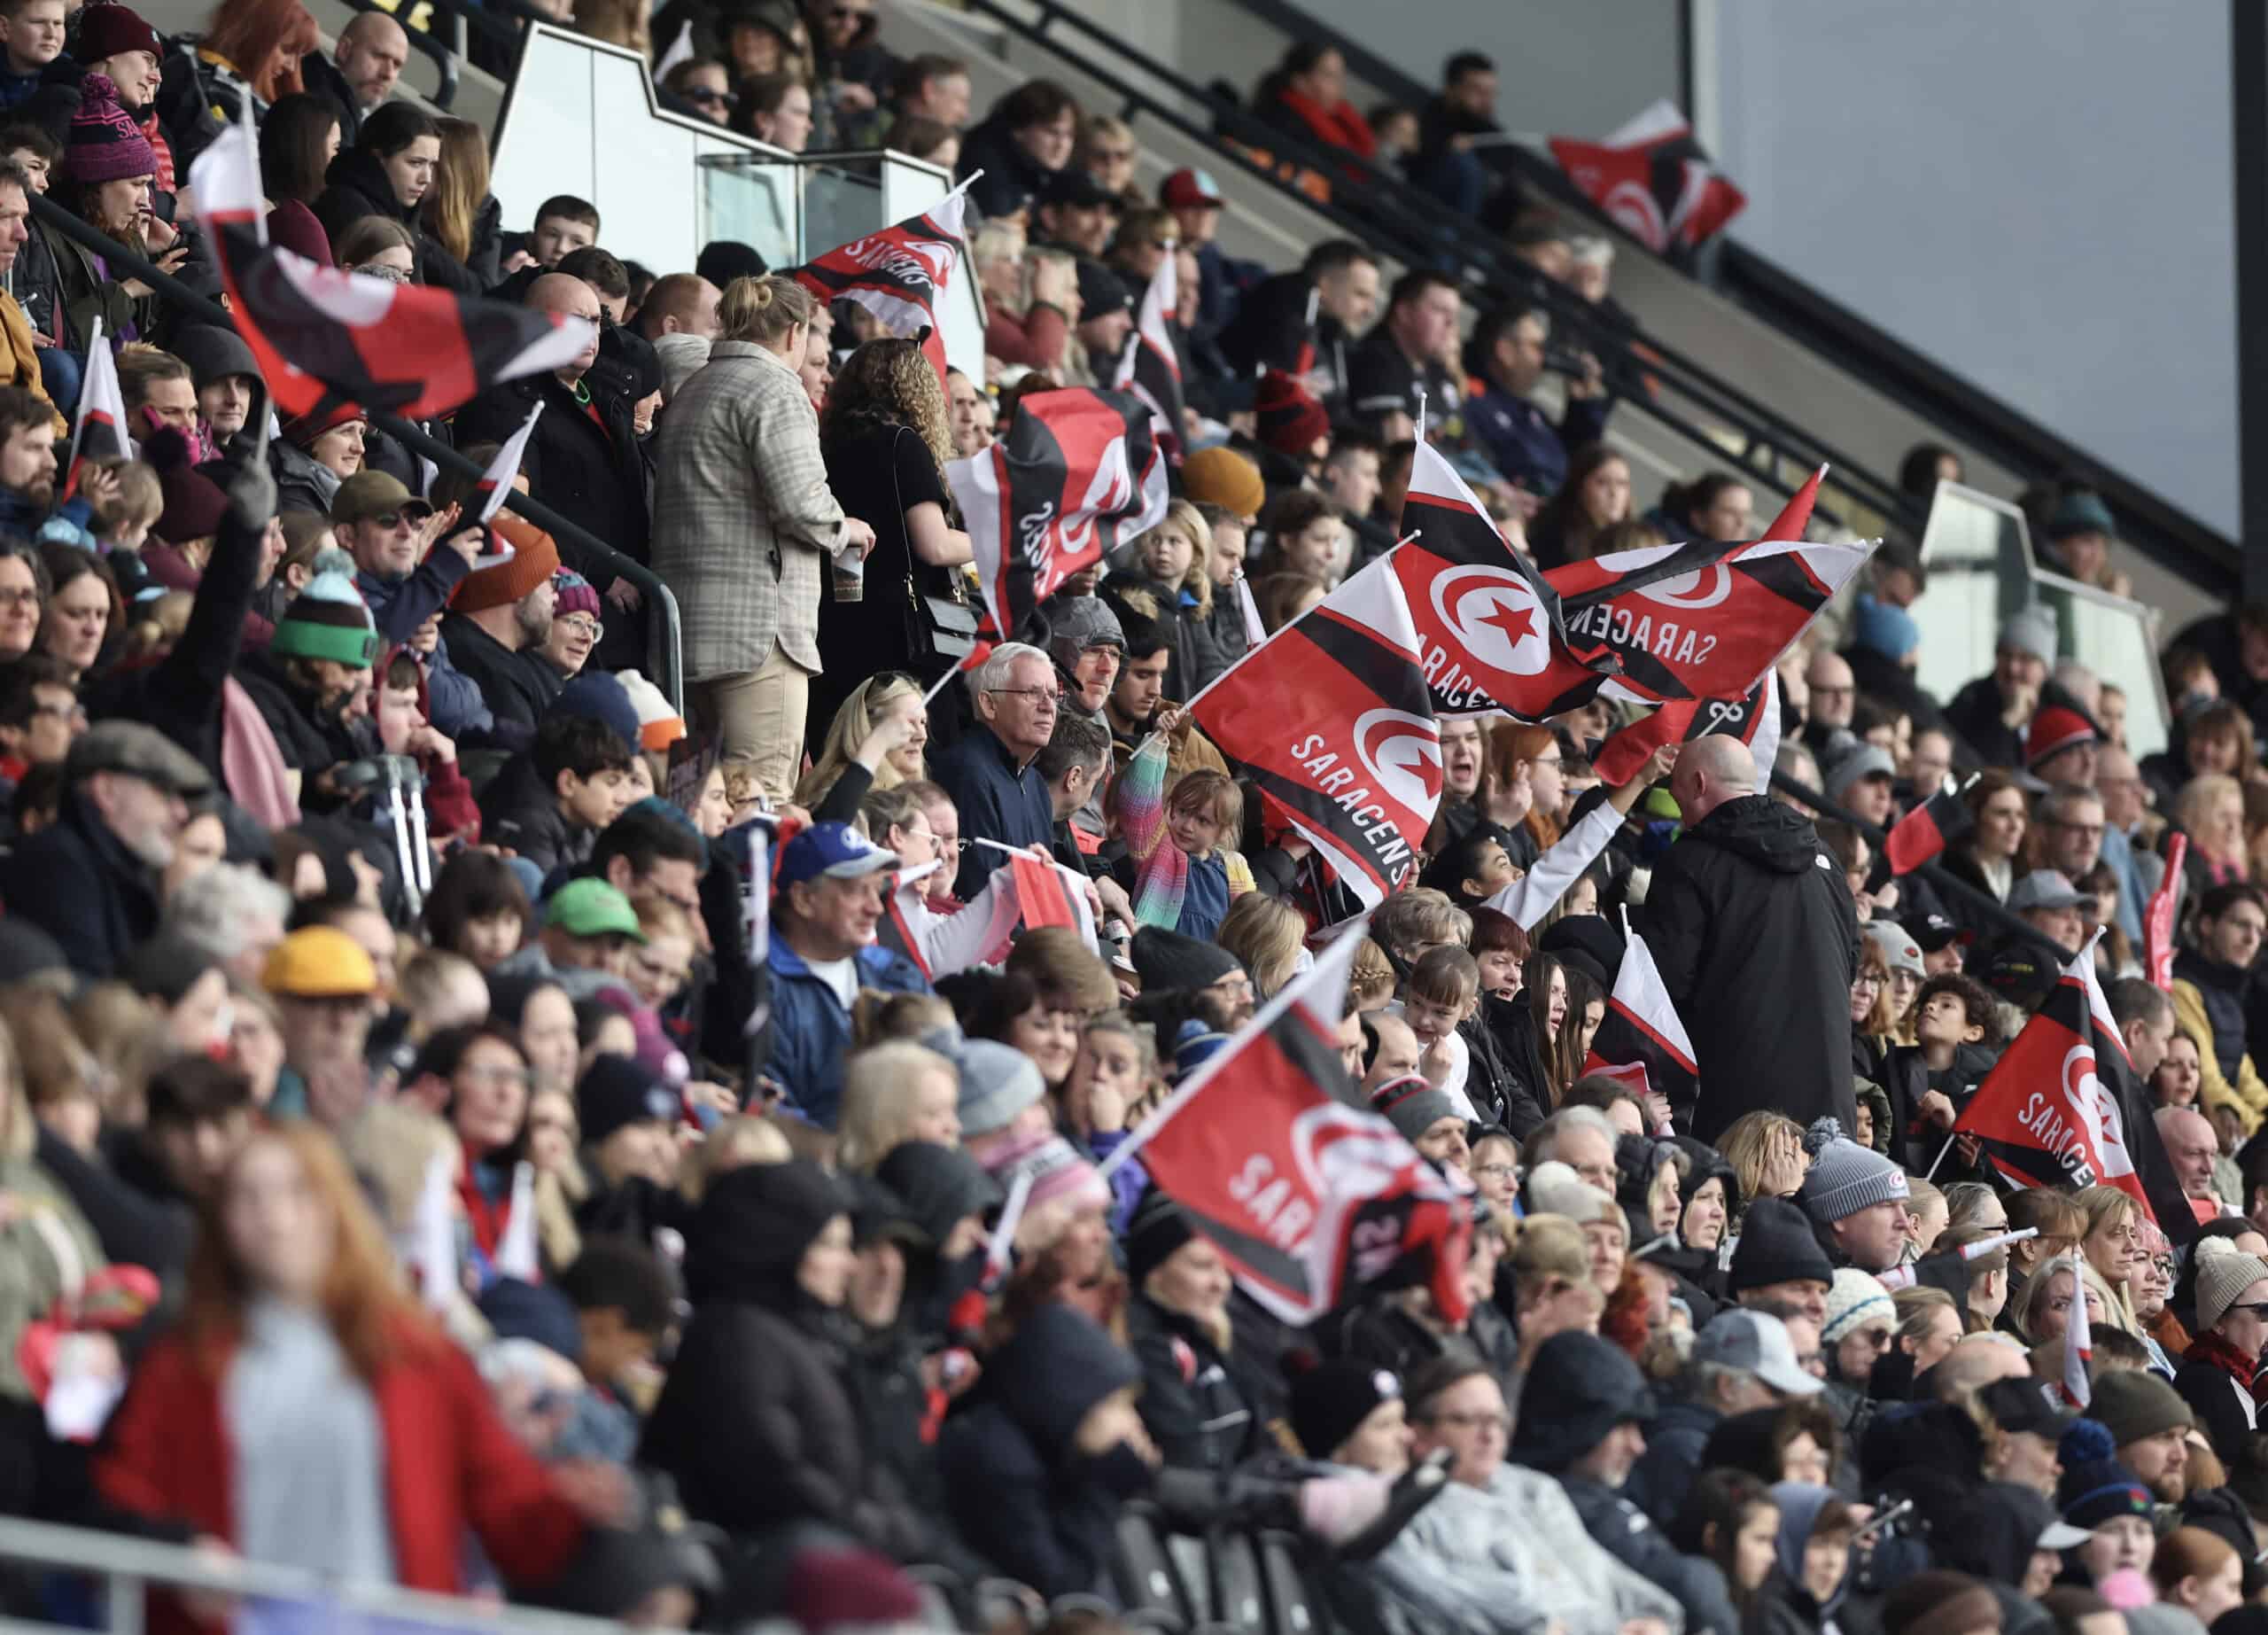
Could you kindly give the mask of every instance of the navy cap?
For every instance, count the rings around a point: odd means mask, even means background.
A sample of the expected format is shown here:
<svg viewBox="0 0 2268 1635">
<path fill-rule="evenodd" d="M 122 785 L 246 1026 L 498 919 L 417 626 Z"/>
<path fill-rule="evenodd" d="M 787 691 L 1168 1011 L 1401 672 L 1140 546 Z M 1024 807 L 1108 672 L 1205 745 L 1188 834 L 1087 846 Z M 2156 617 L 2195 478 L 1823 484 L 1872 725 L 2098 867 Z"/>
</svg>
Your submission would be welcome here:
<svg viewBox="0 0 2268 1635">
<path fill-rule="evenodd" d="M 832 821 L 816 823 L 798 833 L 783 852 L 775 883 L 782 888 L 823 876 L 836 878 L 855 878 L 899 867 L 898 855 L 877 846 L 846 823 Z"/>
</svg>

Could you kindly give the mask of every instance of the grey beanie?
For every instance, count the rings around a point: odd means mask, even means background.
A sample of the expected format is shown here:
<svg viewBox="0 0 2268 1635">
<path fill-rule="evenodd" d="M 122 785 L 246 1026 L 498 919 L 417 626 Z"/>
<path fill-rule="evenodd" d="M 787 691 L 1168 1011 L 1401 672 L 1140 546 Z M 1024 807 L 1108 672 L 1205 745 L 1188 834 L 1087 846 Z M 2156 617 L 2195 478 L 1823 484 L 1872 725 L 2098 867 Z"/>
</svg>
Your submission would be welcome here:
<svg viewBox="0 0 2268 1635">
<path fill-rule="evenodd" d="M 1045 646 L 1052 663 L 1067 673 L 1075 670 L 1082 653 L 1097 647 L 1115 646 L 1122 653 L 1127 643 L 1121 624 L 1110 608 L 1099 596 L 1053 597 L 1040 611 L 1049 625 Z"/>
<path fill-rule="evenodd" d="M 1902 1169 L 1882 1156 L 1844 1137 L 1833 1119 L 1821 1119 L 1806 1133 L 1805 1146 L 1813 1152 L 1812 1164 L 1799 1195 L 1806 1211 L 1815 1222 L 1825 1225 L 1838 1221 L 1872 1205 L 1909 1197 L 1908 1178 Z"/>
<path fill-rule="evenodd" d="M 2268 1278 L 2268 1261 L 2257 1256 L 2211 1247 L 2228 1240 L 2206 1239 L 2198 1245 L 2195 1285 L 2196 1331 L 2200 1333 L 2211 1329 L 2253 1282 Z"/>
<path fill-rule="evenodd" d="M 1135 933 L 1130 948 L 1134 967 L 1146 993 L 1170 990 L 1199 990 L 1243 968 L 1234 955 L 1214 945 L 1162 928 L 1145 926 Z"/>
<path fill-rule="evenodd" d="M 964 1137 L 982 1136 L 1006 1128 L 1023 1109 L 1043 1100 L 1045 1086 L 1032 1059 L 1010 1046 L 989 1039 L 973 1039 L 961 1041 L 951 1053 L 960 1078 L 957 1112 Z"/>
<path fill-rule="evenodd" d="M 1998 640 L 1998 646 L 2024 652 L 2051 665 L 2056 660 L 2058 642 L 2058 627 L 2054 611 L 2043 604 L 2034 603 L 2019 610 L 2002 623 Z"/>
<path fill-rule="evenodd" d="M 1372 1092 L 1372 1109 L 1386 1117 L 1404 1139 L 1413 1143 L 1442 1118 L 1457 1115 L 1457 1106 L 1445 1092 L 1435 1088 L 1419 1075 L 1410 1074 L 1387 1081 Z"/>
</svg>

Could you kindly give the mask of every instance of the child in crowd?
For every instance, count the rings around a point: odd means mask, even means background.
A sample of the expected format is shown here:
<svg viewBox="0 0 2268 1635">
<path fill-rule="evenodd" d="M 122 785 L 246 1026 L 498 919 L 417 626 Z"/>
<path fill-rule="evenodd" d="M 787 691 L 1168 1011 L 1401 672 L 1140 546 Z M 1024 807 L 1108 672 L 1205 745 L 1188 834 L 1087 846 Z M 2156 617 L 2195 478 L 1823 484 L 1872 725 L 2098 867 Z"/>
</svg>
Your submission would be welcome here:
<svg viewBox="0 0 2268 1635">
<path fill-rule="evenodd" d="M 589 718 L 550 714 L 538 727 L 531 753 L 537 790 L 527 802 L 488 810 L 488 836 L 496 844 L 507 846 L 546 873 L 563 863 L 579 862 L 588 856 L 596 837 L 634 798 L 630 748 L 610 725 Z"/>
<path fill-rule="evenodd" d="M 1917 991 L 1910 1015 L 1917 1042 L 1891 1049 L 1884 1070 L 1891 1111 L 1891 1156 L 1918 1175 L 1930 1171 L 1960 1111 L 1994 1061 L 2002 1040 L 1995 1002 L 1981 984 L 1960 972 L 1946 972 L 1926 979 Z"/>
<path fill-rule="evenodd" d="M 1169 744 L 1183 712 L 1168 710 L 1109 792 L 1105 805 L 1124 844 L 1133 878 L 1120 882 L 1130 888 L 1138 923 L 1158 926 L 1207 941 L 1215 937 L 1233 898 L 1255 888 L 1243 855 L 1221 845 L 1223 837 L 1241 833 L 1243 793 L 1226 775 L 1206 767 L 1185 773 L 1161 799 L 1169 763 Z"/>
<path fill-rule="evenodd" d="M 455 744 L 431 725 L 426 715 L 426 677 L 407 647 L 397 647 L 381 660 L 372 704 L 379 742 L 385 753 L 416 759 L 427 781 L 423 796 L 429 835 L 437 841 L 455 838 L 472 845 L 480 839 L 481 816 L 470 786 L 457 764 Z"/>
<path fill-rule="evenodd" d="M 1211 531 L 1194 504 L 1178 500 L 1170 504 L 1164 520 L 1120 549 L 1113 558 L 1112 588 L 1120 595 L 1144 598 L 1134 604 L 1144 616 L 1170 621 L 1176 628 L 1164 690 L 1168 698 L 1186 699 L 1216 677 L 1226 666 L 1211 635 L 1215 606 Z"/>
</svg>

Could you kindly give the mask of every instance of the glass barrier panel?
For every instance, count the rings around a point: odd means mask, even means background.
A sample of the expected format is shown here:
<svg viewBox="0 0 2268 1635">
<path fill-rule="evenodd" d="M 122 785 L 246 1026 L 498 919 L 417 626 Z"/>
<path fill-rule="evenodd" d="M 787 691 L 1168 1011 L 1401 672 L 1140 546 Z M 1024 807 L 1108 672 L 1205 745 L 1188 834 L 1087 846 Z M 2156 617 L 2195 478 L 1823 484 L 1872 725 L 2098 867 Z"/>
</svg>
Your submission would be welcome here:
<svg viewBox="0 0 2268 1635">
<path fill-rule="evenodd" d="M 753 246 L 771 268 L 796 266 L 801 260 L 802 227 L 801 167 L 793 161 L 767 159 L 750 153 L 703 155 L 700 158 L 702 242 L 736 241 Z"/>
<path fill-rule="evenodd" d="M 1958 485 L 1941 482 L 1921 545 L 1928 587 L 1912 611 L 1922 629 L 1916 680 L 1942 704 L 1948 703 L 1969 681 L 1991 672 L 1999 628 L 2006 617 L 2029 600 L 2030 557 L 2022 514 L 2007 502 Z"/>
<path fill-rule="evenodd" d="M 2125 699 L 2124 740 L 2127 749 L 2139 759 L 2166 748 L 2170 714 L 2158 662 L 2152 611 L 2143 604 L 2044 571 L 2033 577 L 2041 601 L 2056 611 L 2063 654 L 2078 658 L 2109 685 L 2119 688 Z"/>
</svg>

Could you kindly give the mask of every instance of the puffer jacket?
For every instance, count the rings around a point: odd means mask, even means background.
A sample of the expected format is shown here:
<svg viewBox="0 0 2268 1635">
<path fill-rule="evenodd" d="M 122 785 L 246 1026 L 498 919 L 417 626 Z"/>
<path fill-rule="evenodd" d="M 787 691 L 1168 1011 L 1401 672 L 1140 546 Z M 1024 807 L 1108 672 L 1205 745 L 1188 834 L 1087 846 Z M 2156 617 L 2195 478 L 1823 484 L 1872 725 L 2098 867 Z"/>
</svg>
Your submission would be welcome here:
<svg viewBox="0 0 2268 1635">
<path fill-rule="evenodd" d="M 843 1060 L 850 1046 L 850 1016 L 827 983 L 812 974 L 802 957 L 775 934 L 769 953 L 773 1008 L 772 1054 L 765 1071 L 782 1087 L 800 1116 L 827 1129 L 834 1128 L 842 1096 Z M 874 944 L 855 955 L 859 985 L 889 992 L 927 993 L 929 985 L 910 959 Z"/>
<path fill-rule="evenodd" d="M 2258 1127 L 2268 1110 L 2268 1089 L 2248 1051 L 2245 1012 L 2251 973 L 2210 961 L 2186 948 L 2177 954 L 2171 993 L 2179 1028 L 2198 1047 L 2201 1061 L 2200 1102 L 2207 1110 L 2225 1107 L 2236 1113 L 2248 1134 Z"/>
<path fill-rule="evenodd" d="M 1229 1362 L 1201 1327 L 1183 1314 L 1168 1310 L 1145 1294 L 1136 1294 L 1127 1311 L 1128 1340 L 1143 1369 L 1145 1386 L 1138 1404 L 1144 1423 L 1169 1466 L 1228 1470 L 1258 1448 L 1258 1420 Z"/>
</svg>

